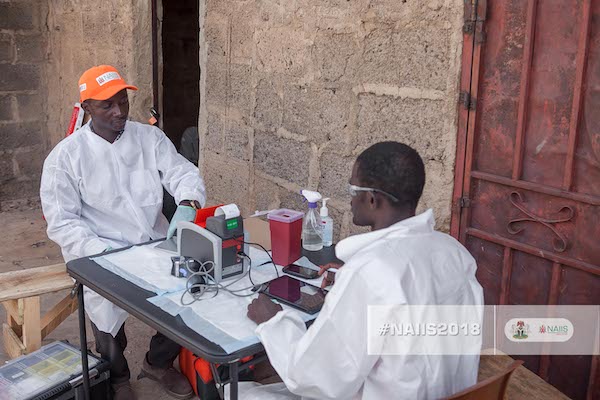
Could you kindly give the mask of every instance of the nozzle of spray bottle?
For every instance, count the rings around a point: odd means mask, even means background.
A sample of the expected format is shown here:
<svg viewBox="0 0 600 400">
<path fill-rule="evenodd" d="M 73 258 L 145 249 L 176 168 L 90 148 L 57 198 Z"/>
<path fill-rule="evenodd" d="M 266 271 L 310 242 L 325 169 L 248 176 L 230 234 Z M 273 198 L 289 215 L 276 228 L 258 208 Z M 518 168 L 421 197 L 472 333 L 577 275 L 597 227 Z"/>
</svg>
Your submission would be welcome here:
<svg viewBox="0 0 600 400">
<path fill-rule="evenodd" d="M 309 208 L 317 208 L 317 202 L 322 199 L 322 197 L 320 193 L 315 191 L 311 191 L 305 189 L 301 191 L 301 193 L 309 203 Z"/>
</svg>

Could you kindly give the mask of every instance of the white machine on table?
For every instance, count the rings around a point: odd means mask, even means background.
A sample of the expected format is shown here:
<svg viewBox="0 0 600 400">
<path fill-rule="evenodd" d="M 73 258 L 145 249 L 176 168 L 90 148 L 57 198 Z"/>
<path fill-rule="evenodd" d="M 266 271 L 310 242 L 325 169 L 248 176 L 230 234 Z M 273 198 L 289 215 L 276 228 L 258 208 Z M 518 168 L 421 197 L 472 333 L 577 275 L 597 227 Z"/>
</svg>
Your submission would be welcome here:
<svg viewBox="0 0 600 400">
<path fill-rule="evenodd" d="M 214 216 L 206 219 L 206 229 L 191 222 L 178 222 L 177 227 L 177 251 L 180 256 L 191 258 L 201 263 L 211 261 L 215 264 L 210 274 L 216 283 L 229 278 L 244 274 L 248 269 L 250 264 L 249 258 L 248 235 L 243 226 L 243 219 L 239 214 L 239 210 L 234 204 L 217 208 Z"/>
</svg>

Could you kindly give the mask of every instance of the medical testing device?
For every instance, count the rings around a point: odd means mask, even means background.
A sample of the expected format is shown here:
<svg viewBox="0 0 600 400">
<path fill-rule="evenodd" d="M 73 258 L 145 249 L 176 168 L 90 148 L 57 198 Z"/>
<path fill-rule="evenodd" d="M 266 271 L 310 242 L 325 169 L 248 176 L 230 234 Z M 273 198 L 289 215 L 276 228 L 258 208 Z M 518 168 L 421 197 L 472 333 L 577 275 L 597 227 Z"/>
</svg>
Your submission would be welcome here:
<svg viewBox="0 0 600 400">
<path fill-rule="evenodd" d="M 177 223 L 177 251 L 180 256 L 193 259 L 204 264 L 206 269 L 216 283 L 244 274 L 248 270 L 250 261 L 247 255 L 249 251 L 248 244 L 248 234 L 244 229 L 242 216 L 230 218 L 222 214 L 206 218 L 206 227 L 201 227 L 195 223 L 182 221 Z M 212 261 L 213 265 L 211 270 L 211 265 L 207 261 Z"/>
</svg>

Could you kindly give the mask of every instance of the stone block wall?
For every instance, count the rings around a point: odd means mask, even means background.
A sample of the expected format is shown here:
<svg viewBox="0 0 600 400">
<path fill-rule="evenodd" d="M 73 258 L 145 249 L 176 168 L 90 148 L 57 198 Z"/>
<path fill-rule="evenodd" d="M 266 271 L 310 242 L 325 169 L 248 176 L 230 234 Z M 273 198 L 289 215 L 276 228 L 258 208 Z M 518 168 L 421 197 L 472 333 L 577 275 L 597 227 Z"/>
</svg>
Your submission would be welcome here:
<svg viewBox="0 0 600 400">
<path fill-rule="evenodd" d="M 30 1 L 0 1 L 0 211 L 9 210 L 34 201 L 32 197 L 38 190 L 41 167 L 44 159 L 46 128 L 45 98 L 46 94 L 45 81 L 45 68 L 48 58 L 45 19 L 47 12 L 46 2 Z"/>
<path fill-rule="evenodd" d="M 137 92 L 129 91 L 130 111 L 130 118 L 146 124 L 150 116 L 149 109 L 152 105 L 151 6 L 150 0 L 114 0 L 106 1 L 84 0 L 56 0 L 51 2 L 47 19 L 49 50 L 48 79 L 46 84 L 48 89 L 48 121 L 49 143 L 50 149 L 63 138 L 67 129 L 74 103 L 79 100 L 78 79 L 83 72 L 92 66 L 104 64 L 112 65 L 118 69 L 127 82 L 139 87 Z"/>
<path fill-rule="evenodd" d="M 367 147 L 381 140 L 398 140 L 415 147 L 424 159 L 428 175 L 425 192 L 418 209 L 434 208 L 439 228 L 447 230 L 449 226 L 456 136 L 457 104 L 462 37 L 463 2 L 459 0 L 293 0 L 200 0 L 200 25 L 201 102 L 199 124 L 202 166 L 211 202 L 237 202 L 247 214 L 259 209 L 286 207 L 305 210 L 298 192 L 303 188 L 315 189 L 331 199 L 330 211 L 336 223 L 336 239 L 361 230 L 352 225 L 347 184 L 355 157 Z"/>
<path fill-rule="evenodd" d="M 37 203 L 42 165 L 47 154 L 66 134 L 74 104 L 79 98 L 77 83 L 80 75 L 89 67 L 100 64 L 111 64 L 118 68 L 127 80 L 138 87 L 139 91 L 130 94 L 130 118 L 146 123 L 149 117 L 149 108 L 152 104 L 151 15 L 150 2 L 145 0 L 115 0 L 109 1 L 67 0 L 40 1 L 36 0 L 0 0 L 0 212 Z"/>
</svg>

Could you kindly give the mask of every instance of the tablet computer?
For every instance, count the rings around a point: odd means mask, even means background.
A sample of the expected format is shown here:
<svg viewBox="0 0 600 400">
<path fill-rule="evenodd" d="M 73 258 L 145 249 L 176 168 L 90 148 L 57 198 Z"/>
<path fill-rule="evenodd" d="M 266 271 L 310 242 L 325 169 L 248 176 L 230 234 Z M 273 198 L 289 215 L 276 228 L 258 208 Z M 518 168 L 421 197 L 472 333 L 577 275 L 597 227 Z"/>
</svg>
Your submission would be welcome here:
<svg viewBox="0 0 600 400">
<path fill-rule="evenodd" d="M 315 314 L 322 309 L 327 291 L 318 287 L 309 284 L 285 275 L 268 282 L 267 288 L 261 290 L 261 292 L 283 303 L 296 308 L 309 314 Z"/>
</svg>

